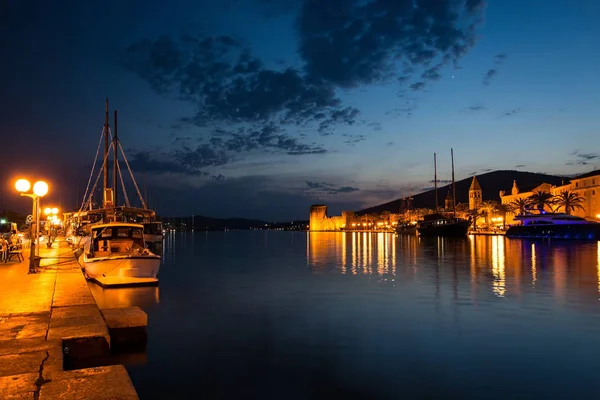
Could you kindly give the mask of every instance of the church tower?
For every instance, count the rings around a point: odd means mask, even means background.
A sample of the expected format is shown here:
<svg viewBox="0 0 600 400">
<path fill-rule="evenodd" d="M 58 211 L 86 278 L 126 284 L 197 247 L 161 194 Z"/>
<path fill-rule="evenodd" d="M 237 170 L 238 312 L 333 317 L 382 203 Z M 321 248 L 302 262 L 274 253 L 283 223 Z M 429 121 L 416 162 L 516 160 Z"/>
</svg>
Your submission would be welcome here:
<svg viewBox="0 0 600 400">
<path fill-rule="evenodd" d="M 472 210 L 480 208 L 482 204 L 482 190 L 475 176 L 474 175 L 469 191 L 469 209 Z"/>
<path fill-rule="evenodd" d="M 453 200 L 451 191 L 449 190 L 445 200 L 444 208 L 447 210 L 452 210 L 453 208 Z"/>
<path fill-rule="evenodd" d="M 512 188 L 511 193 L 513 195 L 517 195 L 519 193 L 519 189 L 516 183 L 516 179 L 515 181 L 514 179 Z"/>
</svg>

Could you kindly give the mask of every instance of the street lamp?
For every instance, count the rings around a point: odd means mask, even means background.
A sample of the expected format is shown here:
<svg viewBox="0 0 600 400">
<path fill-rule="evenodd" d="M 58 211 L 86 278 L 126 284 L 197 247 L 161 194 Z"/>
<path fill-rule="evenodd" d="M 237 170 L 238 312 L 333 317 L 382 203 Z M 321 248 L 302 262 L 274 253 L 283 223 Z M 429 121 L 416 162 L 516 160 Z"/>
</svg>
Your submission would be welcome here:
<svg viewBox="0 0 600 400">
<path fill-rule="evenodd" d="M 47 248 L 51 248 L 53 240 L 53 226 L 58 224 L 58 219 L 57 215 L 59 210 L 55 207 L 52 208 L 48 207 L 44 209 L 44 213 L 47 219 L 46 222 L 46 229 L 48 232 L 48 237 Z"/>
<path fill-rule="evenodd" d="M 36 273 L 39 262 L 39 246 L 35 246 L 38 239 L 39 231 L 39 220 L 40 198 L 47 194 L 49 188 L 47 183 L 43 181 L 38 181 L 33 184 L 33 193 L 25 193 L 30 190 L 31 186 L 30 182 L 25 179 L 20 179 L 15 182 L 15 187 L 21 196 L 25 196 L 30 197 L 33 201 L 32 217 L 35 219 L 35 229 L 33 221 L 30 224 L 30 235 L 31 241 L 30 258 L 29 273 Z"/>
</svg>

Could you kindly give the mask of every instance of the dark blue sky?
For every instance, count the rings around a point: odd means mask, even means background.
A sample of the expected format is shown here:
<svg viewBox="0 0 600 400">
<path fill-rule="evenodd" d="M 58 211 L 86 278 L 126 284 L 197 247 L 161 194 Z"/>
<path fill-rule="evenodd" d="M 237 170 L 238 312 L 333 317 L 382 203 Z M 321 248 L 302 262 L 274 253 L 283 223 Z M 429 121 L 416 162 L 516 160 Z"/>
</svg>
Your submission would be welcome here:
<svg viewBox="0 0 600 400">
<path fill-rule="evenodd" d="M 28 203 L 14 194 L 11 180 L 20 175 L 46 178 L 55 190 L 47 202 L 61 202 L 70 209 L 83 194 L 102 128 L 105 96 L 119 113 L 119 134 L 139 183 L 148 189 L 151 204 L 162 215 L 204 214 L 219 217 L 241 216 L 277 220 L 307 218 L 307 207 L 316 201 L 329 204 L 333 212 L 378 204 L 431 186 L 433 152 L 438 152 L 439 180 L 450 179 L 450 147 L 454 148 L 457 180 L 494 169 L 512 169 L 559 174 L 583 173 L 599 166 L 598 112 L 600 81 L 597 77 L 600 2 L 592 0 L 569 1 L 395 0 L 218 0 L 158 2 L 135 1 L 63 1 L 56 3 L 9 0 L 0 13 L 0 55 L 2 140 L 0 173 L 5 183 L 0 205 L 27 211 Z"/>
</svg>

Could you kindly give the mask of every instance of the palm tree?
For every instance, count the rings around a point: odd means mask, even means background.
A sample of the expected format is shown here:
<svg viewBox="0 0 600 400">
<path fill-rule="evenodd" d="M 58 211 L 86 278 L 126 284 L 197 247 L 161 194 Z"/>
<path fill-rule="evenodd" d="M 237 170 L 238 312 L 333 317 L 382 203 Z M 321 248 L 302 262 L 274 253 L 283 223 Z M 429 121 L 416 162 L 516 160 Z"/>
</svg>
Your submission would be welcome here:
<svg viewBox="0 0 600 400">
<path fill-rule="evenodd" d="M 469 210 L 465 213 L 472 219 L 473 223 L 473 228 L 475 232 L 477 229 L 477 219 L 484 214 L 478 209 L 476 208 L 474 209 Z"/>
<path fill-rule="evenodd" d="M 531 205 L 535 206 L 539 211 L 543 211 L 545 206 L 552 207 L 553 203 L 553 196 L 551 193 L 544 191 L 535 191 L 528 199 Z"/>
<path fill-rule="evenodd" d="M 517 215 L 521 214 L 525 214 L 530 204 L 530 201 L 526 198 L 517 198 L 507 205 L 510 209 L 510 211 Z"/>
<path fill-rule="evenodd" d="M 485 214 L 486 225 L 487 225 L 489 229 L 490 222 L 490 216 L 493 215 L 494 211 L 496 210 L 497 204 L 496 202 L 487 200 L 482 203 L 482 209 Z"/>
<path fill-rule="evenodd" d="M 570 215 L 572 211 L 578 210 L 585 210 L 584 203 L 585 203 L 585 199 L 577 193 L 569 190 L 565 190 L 554 196 L 554 200 L 555 204 L 559 207 L 564 207 L 565 213 Z"/>
<path fill-rule="evenodd" d="M 498 204 L 496 208 L 496 210 L 502 214 L 503 230 L 506 230 L 506 214 L 512 210 L 508 204 Z"/>
</svg>

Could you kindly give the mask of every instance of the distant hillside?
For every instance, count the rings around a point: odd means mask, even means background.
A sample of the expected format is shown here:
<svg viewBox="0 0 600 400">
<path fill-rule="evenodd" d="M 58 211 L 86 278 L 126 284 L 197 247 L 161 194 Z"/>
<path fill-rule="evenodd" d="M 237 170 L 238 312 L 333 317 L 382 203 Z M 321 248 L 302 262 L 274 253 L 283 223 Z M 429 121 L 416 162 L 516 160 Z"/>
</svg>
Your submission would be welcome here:
<svg viewBox="0 0 600 400">
<path fill-rule="evenodd" d="M 195 215 L 192 222 L 192 217 L 163 217 L 162 219 L 163 225 L 172 224 L 174 227 L 181 228 L 184 223 L 187 229 L 194 227 L 195 230 L 209 230 L 240 229 L 247 229 L 264 227 L 267 222 L 259 220 L 255 220 L 240 218 L 230 218 L 222 219 Z"/>
<path fill-rule="evenodd" d="M 548 183 L 554 185 L 559 185 L 568 183 L 569 179 L 565 177 L 519 171 L 501 170 L 477 175 L 477 179 L 482 189 L 482 194 L 483 200 L 499 200 L 499 192 L 503 190 L 510 194 L 514 179 L 516 181 L 520 191 L 523 192 L 529 191 L 543 183 Z M 435 208 L 435 191 L 431 190 L 413 196 L 413 208 Z M 391 202 L 368 208 L 357 212 L 357 214 L 365 214 L 370 213 L 377 214 L 387 210 L 393 213 L 399 212 L 402 203 L 402 199 L 398 199 Z M 468 203 L 468 195 L 470 186 L 472 181 L 472 177 L 470 177 L 456 182 L 456 189 L 457 203 Z M 446 196 L 451 189 L 451 184 L 438 187 L 438 205 L 443 207 Z"/>
</svg>

